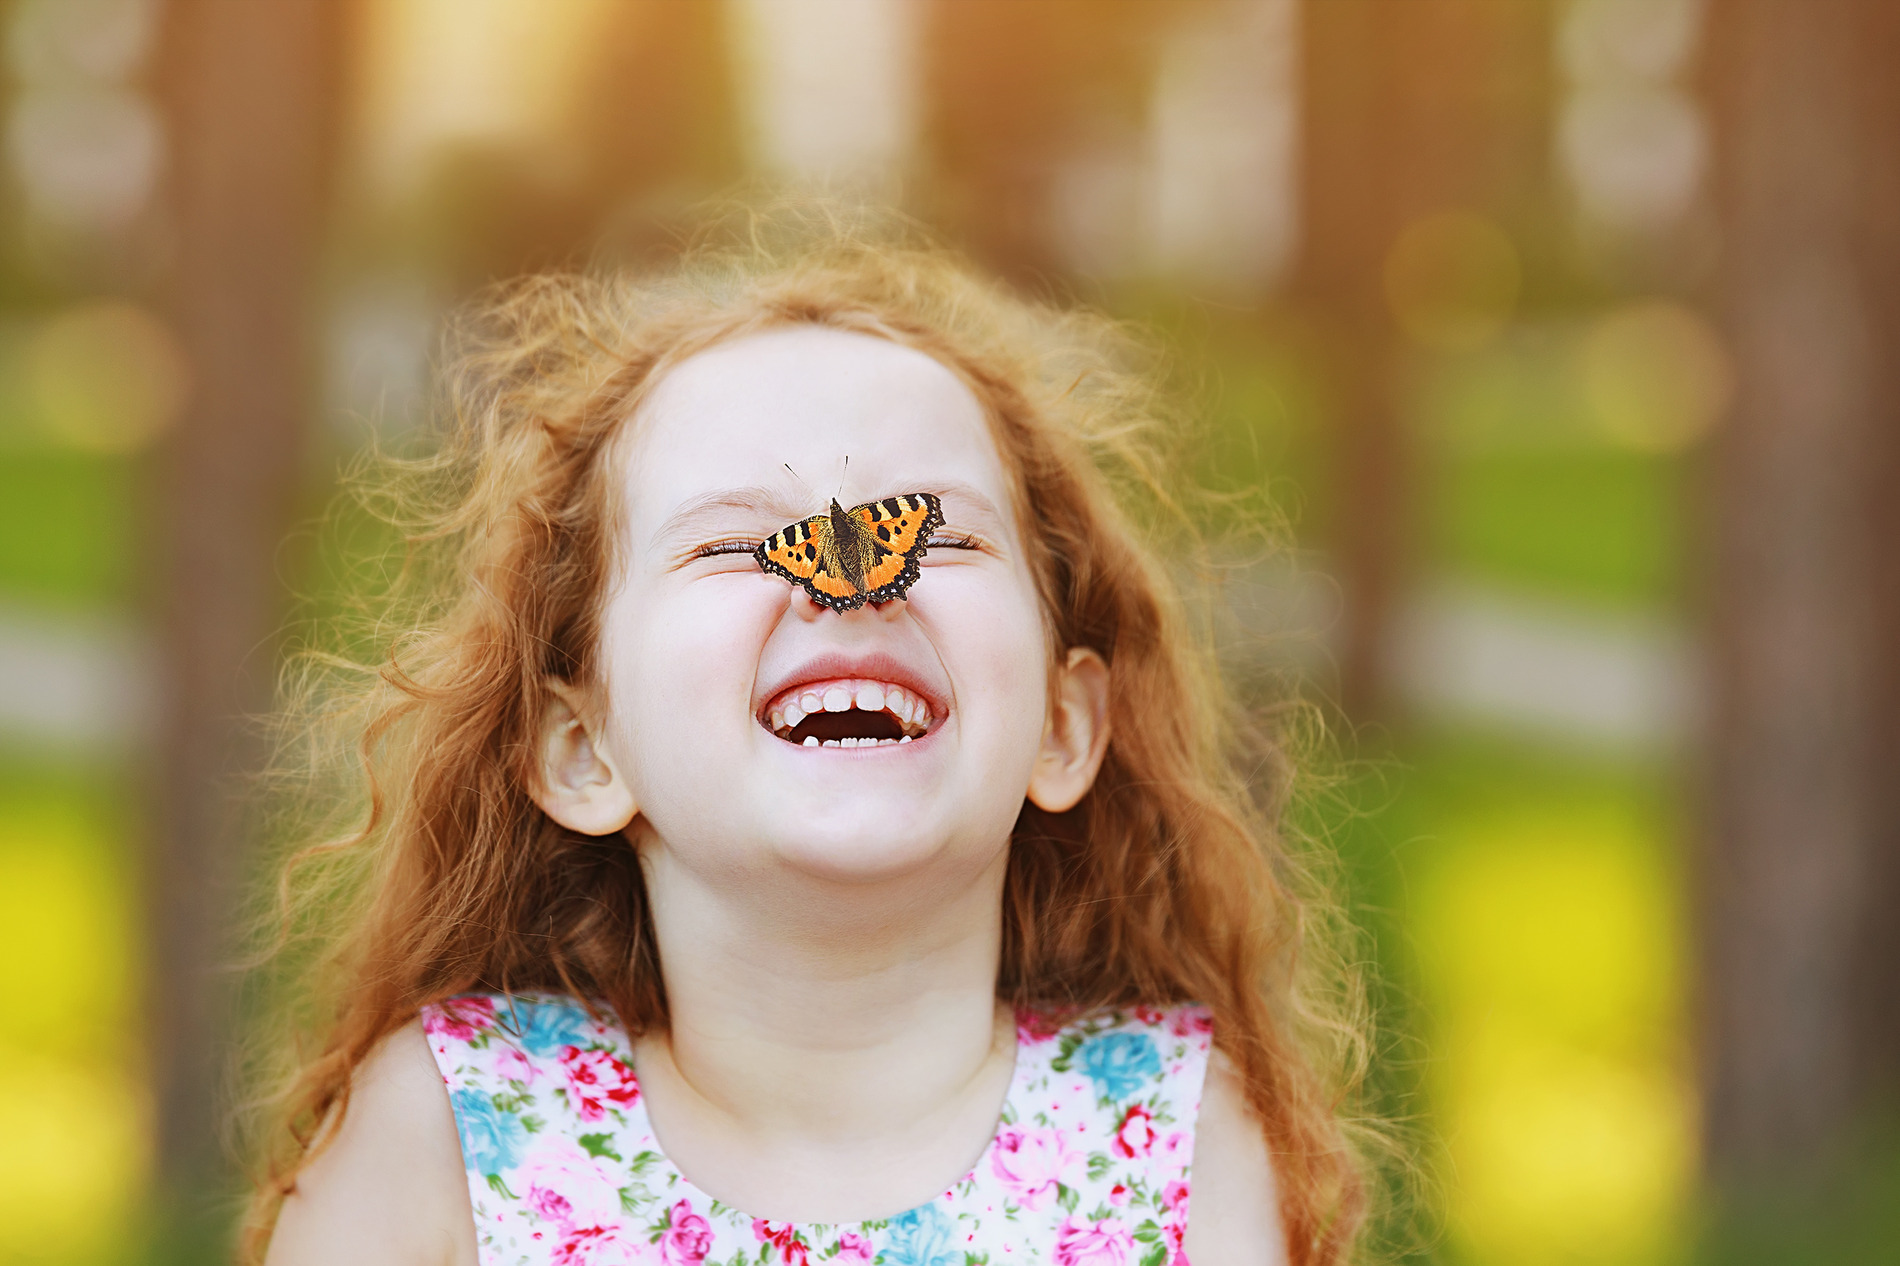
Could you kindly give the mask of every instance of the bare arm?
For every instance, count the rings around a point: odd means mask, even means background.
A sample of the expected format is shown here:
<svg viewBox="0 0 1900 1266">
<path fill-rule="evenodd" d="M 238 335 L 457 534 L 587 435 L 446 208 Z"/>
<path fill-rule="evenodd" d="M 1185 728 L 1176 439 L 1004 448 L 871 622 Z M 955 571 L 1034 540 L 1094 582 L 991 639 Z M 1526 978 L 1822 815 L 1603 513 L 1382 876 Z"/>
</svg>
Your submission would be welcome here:
<svg viewBox="0 0 1900 1266">
<path fill-rule="evenodd" d="M 266 1266 L 328 1266 L 345 1261 L 362 1266 L 476 1266 L 476 1240 L 459 1139 L 447 1093 L 418 1021 L 391 1035 L 356 1071 L 349 1107 L 335 1138 L 298 1177 L 296 1188 L 284 1203 L 266 1258 Z"/>
<path fill-rule="evenodd" d="M 1283 1266 L 1288 1261 L 1274 1173 L 1260 1124 L 1247 1105 L 1241 1076 L 1218 1050 L 1211 1055 L 1196 1131 L 1185 1255 L 1197 1266 Z"/>
</svg>

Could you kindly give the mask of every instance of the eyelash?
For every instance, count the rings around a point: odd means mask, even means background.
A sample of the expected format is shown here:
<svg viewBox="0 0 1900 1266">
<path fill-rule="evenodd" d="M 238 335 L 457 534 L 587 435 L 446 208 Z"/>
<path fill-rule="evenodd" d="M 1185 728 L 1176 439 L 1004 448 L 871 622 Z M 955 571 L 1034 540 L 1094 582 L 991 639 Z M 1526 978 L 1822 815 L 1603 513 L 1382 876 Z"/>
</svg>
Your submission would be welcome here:
<svg viewBox="0 0 1900 1266">
<path fill-rule="evenodd" d="M 692 554 L 695 559 L 734 554 L 751 554 L 757 549 L 759 541 L 729 540 L 711 543 L 700 547 Z"/>
<path fill-rule="evenodd" d="M 967 534 L 939 532 L 930 537 L 927 548 L 944 548 L 974 550 L 982 548 L 976 538 Z"/>
</svg>

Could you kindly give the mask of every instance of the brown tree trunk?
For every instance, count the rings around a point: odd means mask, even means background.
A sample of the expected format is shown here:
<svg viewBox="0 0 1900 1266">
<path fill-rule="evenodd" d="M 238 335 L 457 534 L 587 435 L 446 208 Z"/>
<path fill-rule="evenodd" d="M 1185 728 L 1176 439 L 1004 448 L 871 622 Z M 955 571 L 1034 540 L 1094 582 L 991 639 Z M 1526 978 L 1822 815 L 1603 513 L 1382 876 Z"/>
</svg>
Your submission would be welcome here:
<svg viewBox="0 0 1900 1266">
<path fill-rule="evenodd" d="M 1900 48 L 1900 9 L 1887 0 L 1724 0 L 1711 13 L 1719 142 L 1718 194 L 1724 219 L 1725 312 L 1738 375 L 1737 405 L 1716 447 L 1713 521 L 1711 770 L 1702 874 L 1702 1034 L 1708 1161 L 1715 1175 L 1731 1181 L 1800 1175 L 1845 1135 L 1874 1085 L 1894 1072 L 1894 944 L 1876 944 L 1893 919 L 1900 820 L 1895 794 L 1895 663 L 1900 654 L 1900 591 L 1894 489 L 1900 478 L 1900 365 L 1900 94 L 1893 71 Z"/>
<path fill-rule="evenodd" d="M 1412 466 L 1400 396 L 1408 355 L 1385 298 L 1384 270 L 1389 251 L 1406 224 L 1431 213 L 1453 209 L 1491 211 L 1519 196 L 1505 181 L 1542 173 L 1544 74 L 1510 68 L 1545 65 L 1548 39 L 1542 7 L 1494 0 L 1306 0 L 1301 20 L 1304 39 L 1303 242 L 1298 289 L 1323 345 L 1336 440 L 1323 529 L 1343 591 L 1345 624 L 1339 652 L 1341 703 L 1352 721 L 1376 720 L 1384 712 L 1389 628 L 1410 564 Z"/>
<path fill-rule="evenodd" d="M 331 123 L 340 4 L 333 0 L 176 0 L 169 5 L 163 73 L 173 140 L 172 194 L 178 245 L 171 310 L 192 371 L 192 399 L 165 457 L 158 545 L 162 585 L 163 717 L 156 810 L 149 860 L 149 1004 L 158 1183 L 176 1194 L 202 1191 L 220 1180 L 221 1082 L 228 1060 L 229 991 L 223 983 L 234 891 L 245 847 L 244 823 L 232 794 L 232 777 L 253 762 L 241 720 L 267 708 L 283 597 L 273 563 L 287 522 L 311 399 L 308 369 L 312 266 L 318 242 Z"/>
<path fill-rule="evenodd" d="M 921 23 L 920 56 L 926 82 L 924 142 L 931 159 L 938 212 L 988 266 L 1033 289 L 1046 287 L 1049 274 L 1060 271 L 1060 253 L 1052 248 L 1051 191 L 1063 158 L 1094 141 L 1138 131 L 1152 73 L 1157 32 L 1185 6 L 1164 0 L 1123 0 L 1107 5 L 1088 0 L 929 0 Z"/>
</svg>

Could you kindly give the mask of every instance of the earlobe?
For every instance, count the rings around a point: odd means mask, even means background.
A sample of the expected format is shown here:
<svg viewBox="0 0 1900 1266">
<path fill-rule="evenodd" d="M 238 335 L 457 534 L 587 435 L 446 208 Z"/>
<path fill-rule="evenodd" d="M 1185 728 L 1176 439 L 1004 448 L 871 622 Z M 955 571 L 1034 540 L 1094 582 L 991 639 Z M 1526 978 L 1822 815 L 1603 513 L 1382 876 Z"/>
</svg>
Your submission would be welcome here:
<svg viewBox="0 0 1900 1266">
<path fill-rule="evenodd" d="M 578 691 L 562 683 L 553 683 L 543 721 L 539 744 L 538 777 L 531 793 L 537 804 L 557 823 L 585 835 L 609 835 L 626 829 L 638 811 L 629 787 L 597 740 L 597 729 Z"/>
<path fill-rule="evenodd" d="M 1074 807 L 1091 787 L 1102 762 L 1109 738 L 1109 668 L 1100 655 L 1091 648 L 1072 648 L 1058 669 L 1054 701 L 1027 791 L 1029 801 L 1047 812 L 1064 812 Z"/>
</svg>

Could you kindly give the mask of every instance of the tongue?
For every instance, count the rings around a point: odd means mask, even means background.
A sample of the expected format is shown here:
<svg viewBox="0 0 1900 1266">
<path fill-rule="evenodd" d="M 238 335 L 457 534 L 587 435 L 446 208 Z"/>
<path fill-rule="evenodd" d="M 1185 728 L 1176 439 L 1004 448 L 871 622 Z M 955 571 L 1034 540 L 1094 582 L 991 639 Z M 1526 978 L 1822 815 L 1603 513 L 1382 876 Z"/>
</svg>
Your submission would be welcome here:
<svg viewBox="0 0 1900 1266">
<path fill-rule="evenodd" d="M 841 712 L 821 712 L 809 716 L 791 731 L 790 741 L 802 744 L 807 737 L 814 737 L 822 741 L 845 738 L 896 739 L 903 737 L 903 728 L 888 712 L 870 712 L 852 709 Z"/>
</svg>

